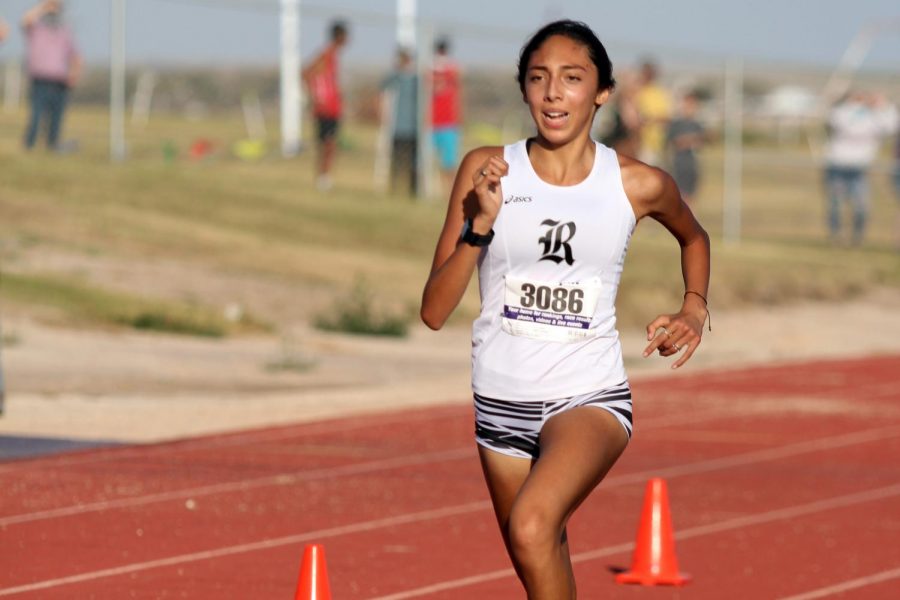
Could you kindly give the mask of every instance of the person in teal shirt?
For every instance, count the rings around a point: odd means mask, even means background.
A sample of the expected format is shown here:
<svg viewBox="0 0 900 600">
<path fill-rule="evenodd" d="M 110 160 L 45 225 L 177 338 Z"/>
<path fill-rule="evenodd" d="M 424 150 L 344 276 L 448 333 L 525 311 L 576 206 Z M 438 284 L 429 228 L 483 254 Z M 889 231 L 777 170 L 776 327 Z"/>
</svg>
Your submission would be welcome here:
<svg viewBox="0 0 900 600">
<path fill-rule="evenodd" d="M 417 178 L 418 170 L 418 90 L 419 82 L 411 52 L 401 47 L 397 52 L 397 61 L 393 71 L 382 81 L 381 90 L 391 90 L 393 97 L 393 121 L 391 175 L 391 190 L 397 192 L 399 180 L 403 177 L 408 177 L 408 189 L 413 196 L 418 192 Z"/>
</svg>

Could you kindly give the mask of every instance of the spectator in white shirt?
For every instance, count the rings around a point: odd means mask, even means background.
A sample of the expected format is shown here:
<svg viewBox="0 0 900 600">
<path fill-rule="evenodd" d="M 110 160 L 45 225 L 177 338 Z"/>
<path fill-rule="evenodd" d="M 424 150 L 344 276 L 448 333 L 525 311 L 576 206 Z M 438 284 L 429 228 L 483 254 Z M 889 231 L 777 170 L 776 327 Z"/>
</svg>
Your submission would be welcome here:
<svg viewBox="0 0 900 600">
<path fill-rule="evenodd" d="M 826 160 L 825 181 L 829 204 L 829 229 L 832 242 L 839 242 L 841 238 L 841 205 L 846 202 L 852 206 L 853 221 L 851 242 L 855 245 L 861 244 L 864 235 L 868 213 L 868 171 L 876 157 L 882 140 L 898 130 L 898 110 L 881 94 L 854 92 L 833 107 L 827 122 L 829 137 L 825 155 Z"/>
</svg>

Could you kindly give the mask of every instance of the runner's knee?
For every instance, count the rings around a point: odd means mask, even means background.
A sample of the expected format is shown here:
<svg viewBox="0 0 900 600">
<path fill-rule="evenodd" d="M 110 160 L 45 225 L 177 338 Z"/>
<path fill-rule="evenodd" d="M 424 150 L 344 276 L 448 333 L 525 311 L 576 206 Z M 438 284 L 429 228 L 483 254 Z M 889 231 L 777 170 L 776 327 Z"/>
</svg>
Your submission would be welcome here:
<svg viewBox="0 0 900 600">
<path fill-rule="evenodd" d="M 520 503 L 514 505 L 508 520 L 508 533 L 511 547 L 519 561 L 527 563 L 553 550 L 560 542 L 561 538 L 562 524 L 542 506 L 534 503 Z"/>
</svg>

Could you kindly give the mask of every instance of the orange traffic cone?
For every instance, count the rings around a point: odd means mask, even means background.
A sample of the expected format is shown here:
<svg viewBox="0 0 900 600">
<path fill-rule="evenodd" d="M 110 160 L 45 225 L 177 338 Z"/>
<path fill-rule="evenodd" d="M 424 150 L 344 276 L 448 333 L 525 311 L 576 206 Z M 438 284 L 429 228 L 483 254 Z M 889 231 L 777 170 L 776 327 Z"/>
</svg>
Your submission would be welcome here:
<svg viewBox="0 0 900 600">
<path fill-rule="evenodd" d="M 301 565 L 298 585 L 294 600 L 331 600 L 331 593 L 327 573 L 323 546 L 319 544 L 310 544 L 305 547 Z"/>
<path fill-rule="evenodd" d="M 674 547 L 666 483 L 663 479 L 655 478 L 648 481 L 631 570 L 617 575 L 615 579 L 617 583 L 634 583 L 644 585 L 685 585 L 690 579 L 690 575 L 679 573 Z"/>
</svg>

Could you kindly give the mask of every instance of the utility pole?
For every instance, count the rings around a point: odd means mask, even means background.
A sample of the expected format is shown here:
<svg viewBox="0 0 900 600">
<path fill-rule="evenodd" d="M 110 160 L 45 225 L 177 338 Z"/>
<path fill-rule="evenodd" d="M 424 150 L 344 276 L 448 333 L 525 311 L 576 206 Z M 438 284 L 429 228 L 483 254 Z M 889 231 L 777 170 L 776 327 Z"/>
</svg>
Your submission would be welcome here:
<svg viewBox="0 0 900 600">
<path fill-rule="evenodd" d="M 282 156 L 287 157 L 296 156 L 300 150 L 301 129 L 302 125 L 300 117 L 301 107 L 301 93 L 299 77 L 300 64 L 299 51 L 300 25 L 300 0 L 281 0 L 280 27 L 281 34 L 280 73 L 280 111 Z"/>
</svg>

